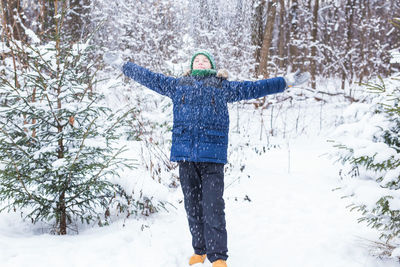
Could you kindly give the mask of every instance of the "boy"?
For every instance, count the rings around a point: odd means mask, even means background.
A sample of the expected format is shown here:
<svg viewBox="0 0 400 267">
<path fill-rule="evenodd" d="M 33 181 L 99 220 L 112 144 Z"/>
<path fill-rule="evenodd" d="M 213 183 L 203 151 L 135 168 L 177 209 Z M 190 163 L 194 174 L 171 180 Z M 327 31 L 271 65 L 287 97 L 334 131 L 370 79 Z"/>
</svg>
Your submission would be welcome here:
<svg viewBox="0 0 400 267">
<path fill-rule="evenodd" d="M 122 68 L 124 74 L 139 83 L 173 100 L 173 122 L 171 156 L 171 161 L 178 161 L 180 181 L 184 196 L 184 204 L 188 219 L 194 253 L 189 260 L 189 265 L 204 263 L 207 256 L 213 267 L 227 267 L 227 238 L 223 196 L 224 186 L 224 165 L 227 161 L 227 154 L 229 123 L 229 116 L 227 103 L 248 99 L 258 98 L 270 94 L 283 92 L 287 87 L 296 86 L 308 80 L 310 74 L 298 72 L 285 78 L 281 77 L 256 81 L 255 82 L 247 81 L 240 82 L 227 80 L 226 72 L 221 71 L 217 72 L 213 56 L 208 51 L 199 51 L 192 56 L 190 68 L 183 77 L 175 78 L 152 72 L 131 62 L 126 63 L 122 66 L 122 61 L 117 55 L 107 54 L 104 57 L 105 62 Z"/>
</svg>

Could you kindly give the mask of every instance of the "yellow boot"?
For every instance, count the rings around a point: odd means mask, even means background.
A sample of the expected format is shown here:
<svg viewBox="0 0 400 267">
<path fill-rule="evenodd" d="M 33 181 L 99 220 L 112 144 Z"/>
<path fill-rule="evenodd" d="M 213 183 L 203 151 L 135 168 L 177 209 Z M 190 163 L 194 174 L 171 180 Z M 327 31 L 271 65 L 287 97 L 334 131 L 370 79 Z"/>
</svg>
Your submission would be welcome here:
<svg viewBox="0 0 400 267">
<path fill-rule="evenodd" d="M 226 261 L 222 260 L 218 259 L 220 260 L 215 261 L 212 263 L 212 267 L 227 267 Z"/>
<path fill-rule="evenodd" d="M 201 255 L 195 254 L 193 254 L 190 259 L 189 261 L 189 265 L 191 265 L 199 263 L 204 263 L 204 262 L 206 258 L 206 254 Z"/>
</svg>

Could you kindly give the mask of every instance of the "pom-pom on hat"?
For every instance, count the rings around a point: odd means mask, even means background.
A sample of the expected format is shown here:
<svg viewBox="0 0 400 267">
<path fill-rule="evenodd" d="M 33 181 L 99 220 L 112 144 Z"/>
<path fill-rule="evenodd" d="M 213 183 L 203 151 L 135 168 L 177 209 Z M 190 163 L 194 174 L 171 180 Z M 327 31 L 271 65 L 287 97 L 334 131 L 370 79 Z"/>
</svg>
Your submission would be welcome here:
<svg viewBox="0 0 400 267">
<path fill-rule="evenodd" d="M 201 51 L 199 51 L 195 53 L 192 57 L 191 62 L 190 69 L 193 70 L 193 64 L 194 60 L 196 57 L 197 56 L 201 54 L 202 55 L 206 56 L 209 60 L 211 64 L 212 69 L 215 70 L 216 70 L 216 66 L 214 58 L 212 54 L 207 51 L 203 50 Z"/>
</svg>

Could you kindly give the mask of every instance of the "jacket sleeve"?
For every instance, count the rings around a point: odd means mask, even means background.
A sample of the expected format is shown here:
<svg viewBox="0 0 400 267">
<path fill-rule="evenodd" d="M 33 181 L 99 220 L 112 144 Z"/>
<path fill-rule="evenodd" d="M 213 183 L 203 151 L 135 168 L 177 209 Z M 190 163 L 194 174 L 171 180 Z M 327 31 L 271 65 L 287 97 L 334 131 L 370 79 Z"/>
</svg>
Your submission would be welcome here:
<svg viewBox="0 0 400 267">
<path fill-rule="evenodd" d="M 279 77 L 275 78 L 267 79 L 255 81 L 244 81 L 240 82 L 236 81 L 226 81 L 224 87 L 224 91 L 226 98 L 228 102 L 236 102 L 236 101 L 253 99 L 265 96 L 266 95 L 280 93 L 284 91 L 286 87 L 286 83 L 283 77 Z"/>
<path fill-rule="evenodd" d="M 178 78 L 169 77 L 159 73 L 155 73 L 147 69 L 135 64 L 131 62 L 128 62 L 123 65 L 123 73 L 127 76 L 131 78 L 142 85 L 162 95 L 167 96 L 171 98 L 174 94 L 177 83 Z"/>
</svg>

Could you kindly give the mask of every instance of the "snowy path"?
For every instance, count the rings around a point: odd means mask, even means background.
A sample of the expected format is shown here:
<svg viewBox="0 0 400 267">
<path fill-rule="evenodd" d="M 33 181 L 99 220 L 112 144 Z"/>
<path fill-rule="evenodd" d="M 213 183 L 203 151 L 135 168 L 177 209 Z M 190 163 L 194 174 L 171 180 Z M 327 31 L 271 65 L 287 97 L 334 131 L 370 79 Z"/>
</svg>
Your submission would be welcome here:
<svg viewBox="0 0 400 267">
<path fill-rule="evenodd" d="M 393 261 L 379 261 L 369 255 L 360 238 L 375 239 L 376 233 L 362 225 L 356 223 L 357 214 L 351 213 L 345 208 L 346 202 L 340 199 L 340 192 L 331 192 L 337 185 L 337 170 L 328 159 L 319 157 L 329 145 L 322 141 L 298 140 L 291 147 L 290 173 L 288 173 L 288 149 L 273 150 L 261 156 L 254 156 L 245 169 L 250 173 L 250 179 L 242 179 L 227 188 L 225 193 L 229 252 L 228 267 L 294 267 L 393 267 L 399 264 Z M 0 214 L 0 267 L 35 266 L 41 267 L 52 266 L 85 266 L 182 267 L 187 266 L 187 258 L 191 255 L 190 238 L 182 203 L 177 209 L 167 213 L 158 214 L 147 221 L 128 220 L 125 227 L 121 227 L 123 222 L 117 222 L 108 227 L 85 230 L 80 235 L 63 237 L 47 235 L 34 235 L 29 228 L 29 224 L 21 223 L 16 215 Z M 171 198 L 176 200 L 183 198 L 179 189 Z M 203 267 L 211 267 L 207 260 Z M 246 194 L 251 201 L 244 200 Z M 233 178 L 227 177 L 227 182 Z"/>
</svg>

